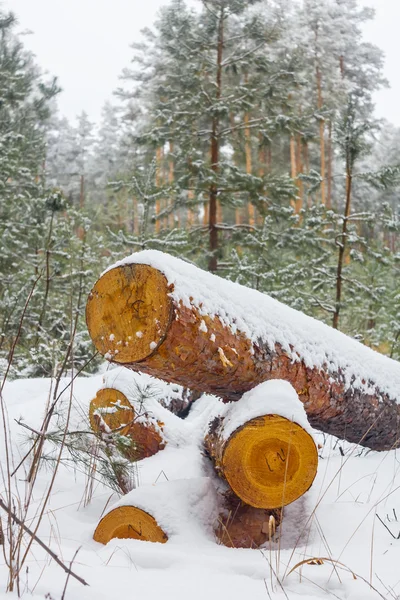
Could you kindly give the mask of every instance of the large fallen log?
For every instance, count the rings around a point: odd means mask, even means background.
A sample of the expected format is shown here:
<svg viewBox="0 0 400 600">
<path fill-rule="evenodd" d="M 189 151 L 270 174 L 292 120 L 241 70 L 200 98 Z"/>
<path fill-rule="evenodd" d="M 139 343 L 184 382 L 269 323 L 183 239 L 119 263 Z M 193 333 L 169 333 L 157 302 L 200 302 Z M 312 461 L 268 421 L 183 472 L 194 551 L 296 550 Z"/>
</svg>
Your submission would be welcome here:
<svg viewBox="0 0 400 600">
<path fill-rule="evenodd" d="M 266 295 L 212 275 L 182 261 L 156 251 L 145 251 L 133 255 L 110 269 L 98 280 L 89 296 L 86 313 L 88 329 L 96 348 L 109 360 L 172 382 L 220 396 L 226 400 L 238 400 L 244 392 L 269 379 L 283 379 L 291 383 L 304 404 L 311 425 L 323 431 L 378 450 L 389 449 L 398 445 L 400 418 L 400 364 L 379 354 L 324 324 L 284 305 Z"/>
</svg>

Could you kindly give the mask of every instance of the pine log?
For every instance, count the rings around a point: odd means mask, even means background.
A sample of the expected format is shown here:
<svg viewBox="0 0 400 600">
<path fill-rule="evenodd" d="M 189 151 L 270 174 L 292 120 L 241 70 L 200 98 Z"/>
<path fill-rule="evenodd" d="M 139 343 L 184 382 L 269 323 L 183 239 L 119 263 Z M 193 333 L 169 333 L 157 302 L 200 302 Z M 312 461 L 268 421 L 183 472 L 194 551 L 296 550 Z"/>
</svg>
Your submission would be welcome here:
<svg viewBox="0 0 400 600">
<path fill-rule="evenodd" d="M 242 394 L 265 380 L 282 379 L 291 383 L 304 405 L 311 425 L 320 430 L 377 450 L 391 449 L 398 444 L 400 415 L 400 365 L 325 325 L 283 305 L 263 294 L 224 280 L 164 254 L 153 251 L 147 251 L 131 256 L 130 263 L 113 267 L 98 280 L 89 296 L 86 313 L 88 329 L 97 350 L 109 360 L 168 381 L 220 396 L 226 401 L 239 400 Z M 157 267 L 136 263 L 149 262 Z M 169 280 L 161 270 L 168 273 Z"/>
<path fill-rule="evenodd" d="M 268 510 L 256 508 L 245 504 L 231 492 L 228 491 L 223 494 L 223 509 L 219 516 L 217 525 L 215 529 L 215 535 L 220 544 L 233 548 L 257 548 L 269 541 L 273 541 L 277 528 L 281 521 L 282 514 L 282 510 Z"/>
<path fill-rule="evenodd" d="M 97 526 L 93 536 L 94 540 L 103 544 L 107 544 L 110 540 L 115 538 L 124 539 L 133 539 L 145 541 L 165 543 L 168 539 L 167 535 L 164 532 L 153 517 L 142 509 L 131 506 L 123 506 L 114 509 L 102 518 Z"/>
<path fill-rule="evenodd" d="M 149 422 L 135 421 L 135 410 L 128 400 L 125 395 L 118 390 L 111 388 L 103 388 L 98 391 L 95 398 L 91 401 L 89 409 L 89 418 L 91 427 L 95 432 L 100 434 L 115 433 L 130 439 L 130 445 L 121 444 L 117 447 L 125 457 L 129 460 L 135 461 L 152 456 L 165 447 L 165 443 L 160 434 L 155 427 L 153 423 Z"/>
<path fill-rule="evenodd" d="M 265 415 L 248 421 L 238 428 L 226 440 L 223 435 L 224 417 L 214 419 L 205 438 L 205 447 L 215 466 L 217 473 L 226 480 L 233 491 L 242 501 L 256 508 L 265 509 L 275 509 L 291 503 L 304 494 L 310 487 L 317 473 L 318 459 L 317 449 L 313 439 L 300 425 L 278 415 Z"/>
</svg>

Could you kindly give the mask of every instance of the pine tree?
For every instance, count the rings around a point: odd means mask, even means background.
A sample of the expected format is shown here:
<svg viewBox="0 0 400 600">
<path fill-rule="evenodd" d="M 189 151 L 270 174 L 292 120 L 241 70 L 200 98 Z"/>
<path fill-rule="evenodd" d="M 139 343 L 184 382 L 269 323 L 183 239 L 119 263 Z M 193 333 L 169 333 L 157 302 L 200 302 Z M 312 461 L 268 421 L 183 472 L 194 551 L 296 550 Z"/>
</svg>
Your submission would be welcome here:
<svg viewBox="0 0 400 600">
<path fill-rule="evenodd" d="M 258 2 L 241 2 L 205 2 L 201 13 L 190 12 L 181 1 L 174 2 L 162 12 L 155 33 L 146 31 L 144 44 L 135 47 L 138 71 L 125 72 L 125 80 L 131 82 L 133 89 L 131 98 L 144 107 L 141 113 L 146 115 L 140 128 L 135 130 L 135 142 L 142 150 L 137 156 L 146 161 L 157 154 L 157 149 L 166 149 L 166 160 L 173 163 L 174 177 L 172 187 L 165 186 L 165 179 L 156 181 L 157 187 L 164 186 L 164 192 L 172 202 L 168 202 L 169 210 L 184 205 L 191 211 L 197 206 L 207 214 L 208 250 L 208 269 L 215 270 L 223 252 L 220 230 L 228 230 L 217 220 L 222 206 L 225 212 L 224 221 L 235 206 L 256 205 L 260 208 L 264 207 L 268 196 L 277 195 L 284 189 L 285 198 L 291 195 L 286 174 L 282 181 L 275 175 L 266 174 L 261 178 L 250 170 L 251 139 L 253 130 L 265 132 L 276 127 L 274 113 L 268 113 L 273 99 L 276 107 L 288 97 L 293 80 L 292 70 L 287 60 L 277 65 L 275 59 L 278 50 L 273 48 L 279 27 L 279 17 Z M 247 158 L 241 149 L 243 136 L 246 138 Z M 162 160 L 159 155 L 156 162 L 161 170 Z M 168 152 L 173 146 L 173 160 Z"/>
</svg>

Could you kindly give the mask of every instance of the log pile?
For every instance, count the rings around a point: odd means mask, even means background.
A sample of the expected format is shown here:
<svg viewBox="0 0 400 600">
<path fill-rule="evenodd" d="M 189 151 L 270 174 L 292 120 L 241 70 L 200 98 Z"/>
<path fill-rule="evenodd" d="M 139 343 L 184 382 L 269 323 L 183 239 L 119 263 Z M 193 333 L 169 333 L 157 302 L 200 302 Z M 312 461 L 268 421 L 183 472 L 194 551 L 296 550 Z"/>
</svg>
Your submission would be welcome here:
<svg viewBox="0 0 400 600">
<path fill-rule="evenodd" d="M 111 269 L 98 280 L 89 296 L 86 313 L 88 329 L 97 350 L 112 362 L 173 382 L 234 401 L 256 385 L 270 379 L 283 379 L 291 383 L 304 404 L 311 425 L 317 429 L 378 450 L 390 449 L 398 444 L 400 425 L 400 366 L 395 362 L 376 353 L 344 335 L 287 307 L 282 308 L 282 325 L 268 313 L 283 306 L 264 295 L 191 267 L 188 275 L 187 264 L 167 256 L 174 270 L 169 279 L 160 269 L 163 263 L 157 252 L 133 254 L 132 260 L 147 260 L 161 266 L 157 268 L 148 264 L 124 264 Z M 209 290 L 215 288 L 223 297 L 223 307 L 209 306 Z M 264 326 L 263 335 L 254 333 L 254 315 L 259 315 L 259 324 Z M 284 337 L 275 332 L 268 337 L 268 328 L 283 329 L 288 321 Z M 235 294 L 243 296 L 235 314 Z M 186 288 L 179 288 L 179 271 Z M 296 327 L 297 319 L 302 323 Z"/>
<path fill-rule="evenodd" d="M 325 432 L 380 450 L 396 447 L 399 437 L 400 411 L 397 401 L 400 396 L 400 368 L 395 362 L 384 358 L 343 335 L 302 315 L 302 326 L 296 329 L 296 311 L 283 307 L 282 314 L 289 324 L 280 321 L 275 304 L 270 306 L 263 295 L 222 280 L 170 257 L 164 269 L 161 253 L 145 252 L 134 256 L 129 264 L 116 265 L 98 280 L 89 296 L 86 313 L 88 329 L 96 348 L 111 362 L 199 391 L 214 394 L 235 407 L 247 407 L 243 394 L 265 382 L 283 380 L 292 386 L 294 396 L 312 426 Z M 257 547 L 272 538 L 282 517 L 282 508 L 303 495 L 310 487 L 316 474 L 318 461 L 317 449 L 306 422 L 289 412 L 280 399 L 272 394 L 256 413 L 241 415 L 241 420 L 230 411 L 215 416 L 210 423 L 204 439 L 204 448 L 222 482 L 219 498 L 220 513 L 215 526 L 216 537 L 223 544 L 233 547 Z M 119 507 L 102 519 L 95 533 L 95 539 L 104 543 L 113 537 L 130 537 L 165 542 L 168 538 L 151 514 L 138 507 Z M 132 429 L 135 417 L 128 401 L 117 394 L 106 398 L 104 393 L 93 401 L 91 423 L 96 428 L 96 413 L 105 408 L 104 422 L 112 429 L 119 428 L 127 435 L 139 436 L 138 431 Z M 156 446 L 161 447 L 150 428 L 145 434 Z M 119 411 L 106 413 L 110 404 Z M 373 373 L 367 369 L 376 362 L 377 366 Z M 285 329 L 286 340 L 278 333 Z M 390 384 L 384 383 L 390 373 Z M 339 355 L 342 346 L 344 359 Z"/>
</svg>

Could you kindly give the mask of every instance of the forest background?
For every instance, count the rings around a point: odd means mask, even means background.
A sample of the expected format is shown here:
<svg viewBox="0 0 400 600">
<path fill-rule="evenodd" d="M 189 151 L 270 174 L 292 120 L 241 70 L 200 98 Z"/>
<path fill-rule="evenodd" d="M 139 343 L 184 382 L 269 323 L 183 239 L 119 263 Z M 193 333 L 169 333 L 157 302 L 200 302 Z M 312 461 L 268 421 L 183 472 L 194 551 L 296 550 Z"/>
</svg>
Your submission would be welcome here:
<svg viewBox="0 0 400 600">
<path fill-rule="evenodd" d="M 117 259 L 144 248 L 155 248 L 179 256 L 213 272 L 264 292 L 335 327 L 393 358 L 400 358 L 400 263 L 399 240 L 400 130 L 374 116 L 373 94 L 385 85 L 382 51 L 362 39 L 362 27 L 374 14 L 353 0 L 205 0 L 192 9 L 179 0 L 175 0 L 162 9 L 154 26 L 144 31 L 141 42 L 132 45 L 132 62 L 121 75 L 121 87 L 115 91 L 115 103 L 104 105 L 102 122 L 96 127 L 83 112 L 75 126 L 57 114 L 58 81 L 47 80 L 15 32 L 16 18 L 4 12 L 0 15 L 0 320 L 0 359 L 17 376 L 51 376 L 74 365 L 98 365 L 86 329 L 84 310 L 87 293 L 102 270 Z"/>
</svg>

